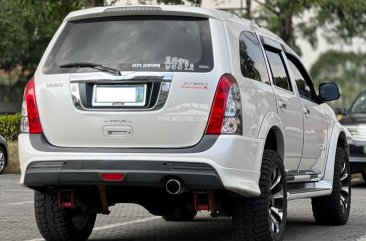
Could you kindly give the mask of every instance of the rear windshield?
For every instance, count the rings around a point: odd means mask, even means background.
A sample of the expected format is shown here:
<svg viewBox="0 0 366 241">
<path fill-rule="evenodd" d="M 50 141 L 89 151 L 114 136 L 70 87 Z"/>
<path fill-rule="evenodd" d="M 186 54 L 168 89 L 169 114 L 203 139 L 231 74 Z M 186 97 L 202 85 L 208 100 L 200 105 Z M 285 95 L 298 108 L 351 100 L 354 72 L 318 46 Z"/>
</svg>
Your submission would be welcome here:
<svg viewBox="0 0 366 241">
<path fill-rule="evenodd" d="M 70 72 L 85 72 L 96 71 L 89 68 L 62 68 L 58 66 L 72 63 L 87 62 L 104 65 L 110 67 L 116 68 L 122 71 L 197 72 L 208 72 L 212 70 L 213 64 L 212 43 L 209 23 L 208 19 L 187 17 L 151 16 L 113 17 L 73 21 L 67 23 L 49 56 L 43 68 L 44 74 L 52 74 Z"/>
</svg>

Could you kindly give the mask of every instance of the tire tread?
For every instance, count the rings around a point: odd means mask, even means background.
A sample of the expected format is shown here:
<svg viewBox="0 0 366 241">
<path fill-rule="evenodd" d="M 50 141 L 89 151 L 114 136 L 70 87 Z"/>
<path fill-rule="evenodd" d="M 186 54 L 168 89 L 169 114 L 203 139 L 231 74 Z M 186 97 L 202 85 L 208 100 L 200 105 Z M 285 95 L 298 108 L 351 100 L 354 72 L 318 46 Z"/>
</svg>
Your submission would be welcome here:
<svg viewBox="0 0 366 241">
<path fill-rule="evenodd" d="M 263 154 L 261 173 L 259 183 L 261 191 L 261 196 L 254 198 L 241 198 L 234 207 L 233 214 L 233 226 L 240 241 L 259 241 L 282 240 L 284 227 L 282 229 L 282 233 L 276 238 L 271 237 L 271 232 L 269 228 L 268 212 L 269 192 L 269 185 L 273 167 L 276 165 L 280 165 L 283 171 L 282 176 L 285 181 L 285 174 L 281 158 L 278 153 L 272 150 L 265 150 Z M 287 217 L 285 208 L 283 219 L 285 226 L 286 219 Z M 285 197 L 286 195 L 286 190 L 284 189 Z"/>
<path fill-rule="evenodd" d="M 76 230 L 73 226 L 72 220 L 69 212 L 65 209 L 60 208 L 58 204 L 57 194 L 46 192 L 41 192 L 35 191 L 35 215 L 38 228 L 41 234 L 45 240 L 50 241 L 72 241 L 76 240 L 80 241 L 85 240 L 89 237 L 94 226 L 95 220 L 96 215 L 92 215 L 86 226 L 84 230 Z"/>
</svg>

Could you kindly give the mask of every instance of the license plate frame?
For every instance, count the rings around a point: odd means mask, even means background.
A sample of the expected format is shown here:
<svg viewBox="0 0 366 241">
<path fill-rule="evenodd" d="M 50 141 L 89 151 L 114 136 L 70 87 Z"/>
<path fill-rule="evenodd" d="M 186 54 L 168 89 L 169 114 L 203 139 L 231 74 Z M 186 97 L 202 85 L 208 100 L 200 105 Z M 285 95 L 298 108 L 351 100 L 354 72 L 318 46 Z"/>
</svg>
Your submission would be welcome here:
<svg viewBox="0 0 366 241">
<path fill-rule="evenodd" d="M 130 85 L 102 85 L 104 84 L 99 85 L 97 84 L 93 86 L 92 105 L 94 107 L 121 107 L 125 106 L 130 107 L 141 107 L 145 106 L 146 102 L 147 86 L 146 84 Z"/>
</svg>

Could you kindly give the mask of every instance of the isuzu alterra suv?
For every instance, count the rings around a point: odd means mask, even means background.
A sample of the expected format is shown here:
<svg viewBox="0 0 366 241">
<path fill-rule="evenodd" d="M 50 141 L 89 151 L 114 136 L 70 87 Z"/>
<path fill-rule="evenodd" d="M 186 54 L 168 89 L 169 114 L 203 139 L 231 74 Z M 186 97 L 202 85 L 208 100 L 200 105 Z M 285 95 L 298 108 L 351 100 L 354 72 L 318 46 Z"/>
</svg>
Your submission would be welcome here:
<svg viewBox="0 0 366 241">
<path fill-rule="evenodd" d="M 129 6 L 96 8 L 74 12 L 67 16 L 49 45 L 34 76 L 26 86 L 23 109 L 22 132 L 19 137 L 19 150 L 22 173 L 20 183 L 35 190 L 35 215 L 40 232 L 46 240 L 86 240 L 91 233 L 98 213 L 108 214 L 109 206 L 119 203 L 137 203 L 168 221 L 192 221 L 198 211 L 209 211 L 213 217 L 226 216 L 232 217 L 234 229 L 239 240 L 282 240 L 286 221 L 288 199 L 311 198 L 316 223 L 337 225 L 346 224 L 349 215 L 351 198 L 348 152 L 345 130 L 337 121 L 333 112 L 325 102 L 339 97 L 338 87 L 333 84 L 322 84 L 317 95 L 309 76 L 296 54 L 277 36 L 251 22 L 222 11 L 172 6 Z"/>
</svg>

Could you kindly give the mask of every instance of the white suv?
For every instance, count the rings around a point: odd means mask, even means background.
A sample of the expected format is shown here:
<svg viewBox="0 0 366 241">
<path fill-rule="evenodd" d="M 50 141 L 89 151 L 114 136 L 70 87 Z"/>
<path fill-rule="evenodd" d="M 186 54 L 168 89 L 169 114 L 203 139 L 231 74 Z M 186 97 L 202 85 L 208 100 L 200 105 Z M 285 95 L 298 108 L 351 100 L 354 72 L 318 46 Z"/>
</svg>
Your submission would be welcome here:
<svg viewBox="0 0 366 241">
<path fill-rule="evenodd" d="M 20 183 L 35 190 L 35 210 L 37 223 L 42 236 L 47 240 L 86 240 L 92 231 L 97 213 L 109 214 L 108 207 L 117 203 L 138 203 L 155 215 L 159 215 L 168 221 L 191 221 L 198 211 L 210 211 L 212 216 L 232 216 L 234 228 L 239 240 L 282 240 L 287 216 L 287 200 L 312 197 L 313 213 L 318 224 L 345 225 L 349 216 L 351 196 L 347 141 L 344 128 L 339 124 L 332 110 L 325 102 L 340 97 L 336 84 L 322 84 L 317 95 L 310 78 L 295 52 L 277 36 L 249 21 L 223 11 L 177 6 L 129 6 L 96 8 L 73 12 L 67 16 L 52 40 L 43 57 L 35 74 L 26 87 L 23 107 L 22 132 L 19 137 L 19 149 L 22 174 Z"/>
</svg>

